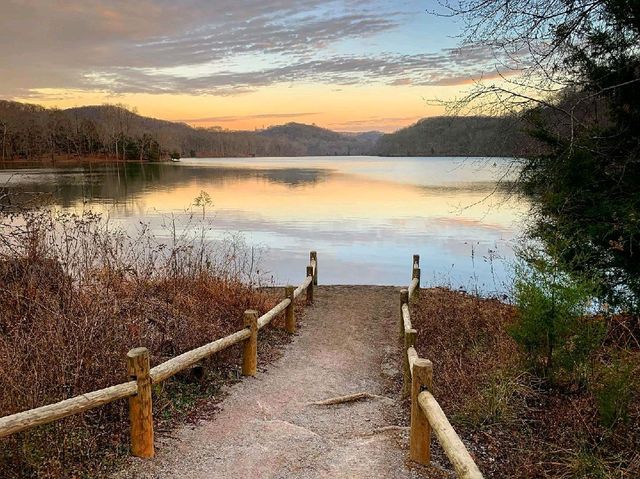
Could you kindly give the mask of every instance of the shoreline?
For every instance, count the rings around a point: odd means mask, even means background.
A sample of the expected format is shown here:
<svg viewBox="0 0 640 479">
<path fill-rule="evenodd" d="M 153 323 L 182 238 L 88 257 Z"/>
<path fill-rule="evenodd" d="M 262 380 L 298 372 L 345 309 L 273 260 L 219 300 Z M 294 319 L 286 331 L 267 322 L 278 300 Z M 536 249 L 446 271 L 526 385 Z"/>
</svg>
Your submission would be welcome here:
<svg viewBox="0 0 640 479">
<path fill-rule="evenodd" d="M 61 157 L 52 159 L 49 157 L 38 159 L 11 159 L 0 161 L 0 169 L 39 167 L 75 166 L 90 165 L 125 164 L 149 164 L 170 163 L 173 161 L 168 158 L 155 161 L 125 160 L 119 158 L 91 157 Z M 474 155 L 372 155 L 314 155 L 292 156 L 288 155 L 280 156 L 207 156 L 185 157 L 179 160 L 196 159 L 232 159 L 245 160 L 258 159 L 291 158 L 303 159 L 310 158 L 378 158 L 385 159 L 408 158 L 430 158 L 473 159 L 481 158 L 489 160 L 502 159 L 511 159 L 511 157 L 486 157 Z"/>
</svg>

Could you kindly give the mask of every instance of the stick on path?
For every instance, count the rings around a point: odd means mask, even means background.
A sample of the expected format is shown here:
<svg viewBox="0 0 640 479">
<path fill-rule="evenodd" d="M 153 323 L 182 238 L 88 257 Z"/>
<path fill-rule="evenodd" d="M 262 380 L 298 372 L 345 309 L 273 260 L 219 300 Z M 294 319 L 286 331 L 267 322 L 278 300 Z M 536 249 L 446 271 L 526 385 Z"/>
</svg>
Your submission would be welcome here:
<svg viewBox="0 0 640 479">
<path fill-rule="evenodd" d="M 158 438 L 156 459 L 149 461 L 136 460 L 125 473 L 126 477 L 207 479 L 212 478 L 395 478 L 428 477 L 420 466 L 408 466 L 406 430 L 395 423 L 402 408 L 395 383 L 400 377 L 401 351 L 397 338 L 398 288 L 366 286 L 322 286 L 317 289 L 314 306 L 306 308 L 303 326 L 291 344 L 286 346 L 283 356 L 253 378 L 247 378 L 231 387 L 228 395 L 221 404 L 222 410 L 195 426 L 185 426 L 172 433 L 170 438 Z M 365 392 L 364 396 L 338 404 L 312 405 L 332 398 L 347 397 Z"/>
</svg>

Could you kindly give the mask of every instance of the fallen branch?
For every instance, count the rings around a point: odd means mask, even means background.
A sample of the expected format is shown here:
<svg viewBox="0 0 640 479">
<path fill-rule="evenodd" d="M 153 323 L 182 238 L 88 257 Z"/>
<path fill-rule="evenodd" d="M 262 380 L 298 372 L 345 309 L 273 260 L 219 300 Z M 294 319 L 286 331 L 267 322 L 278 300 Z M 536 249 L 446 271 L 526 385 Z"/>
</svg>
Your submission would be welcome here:
<svg viewBox="0 0 640 479">
<path fill-rule="evenodd" d="M 334 405 L 357 401 L 365 399 L 381 399 L 390 400 L 386 397 L 365 392 L 361 392 L 343 396 L 336 397 L 320 401 L 308 403 L 311 405 L 324 406 Z"/>
</svg>

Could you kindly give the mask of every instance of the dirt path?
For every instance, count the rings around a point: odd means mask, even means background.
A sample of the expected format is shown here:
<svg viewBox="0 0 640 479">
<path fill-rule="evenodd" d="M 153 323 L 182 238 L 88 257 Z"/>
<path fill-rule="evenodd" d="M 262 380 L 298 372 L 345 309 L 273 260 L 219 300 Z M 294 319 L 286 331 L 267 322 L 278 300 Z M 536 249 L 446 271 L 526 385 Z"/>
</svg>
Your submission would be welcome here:
<svg viewBox="0 0 640 479">
<path fill-rule="evenodd" d="M 421 468 L 407 463 L 407 435 L 405 431 L 375 432 L 379 428 L 397 424 L 401 409 L 397 389 L 400 362 L 396 328 L 398 301 L 398 288 L 362 286 L 326 286 L 317 288 L 315 306 L 306 309 L 303 328 L 293 342 L 287 346 L 282 357 L 252 378 L 247 378 L 230 388 L 229 394 L 221 404 L 222 411 L 195 426 L 186 426 L 174 432 L 171 437 L 157 440 L 157 458 L 152 461 L 136 461 L 127 477 L 208 479 L 213 478 L 325 478 L 398 478 L 421 477 Z M 385 397 L 331 406 L 316 406 L 308 403 L 357 392 L 366 392 Z"/>
</svg>

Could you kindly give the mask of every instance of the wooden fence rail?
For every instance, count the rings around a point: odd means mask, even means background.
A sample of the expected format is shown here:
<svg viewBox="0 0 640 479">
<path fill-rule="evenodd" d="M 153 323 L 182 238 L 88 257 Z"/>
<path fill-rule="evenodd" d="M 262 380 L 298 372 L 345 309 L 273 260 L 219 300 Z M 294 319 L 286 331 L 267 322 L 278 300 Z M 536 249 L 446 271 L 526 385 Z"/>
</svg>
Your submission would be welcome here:
<svg viewBox="0 0 640 479">
<path fill-rule="evenodd" d="M 465 479 L 483 479 L 480 471 L 431 392 L 433 379 L 433 366 L 430 360 L 420 358 L 415 348 L 415 343 L 417 332 L 412 326 L 410 317 L 409 300 L 420 295 L 420 276 L 419 255 L 414 255 L 412 266 L 412 280 L 408 289 L 400 290 L 400 303 L 399 326 L 403 348 L 403 394 L 411 397 L 410 452 L 410 456 L 413 461 L 426 465 L 430 463 L 430 440 L 432 430 L 454 468 L 458 477 Z"/>
<path fill-rule="evenodd" d="M 317 282 L 317 252 L 310 252 L 310 264 L 305 270 L 305 280 L 297 288 L 285 286 L 285 298 L 272 309 L 260 317 L 256 311 L 245 311 L 244 316 L 244 328 L 229 335 L 179 355 L 152 368 L 149 367 L 149 351 L 145 348 L 135 348 L 127 354 L 127 375 L 130 381 L 87 393 L 52 404 L 21 412 L 0 418 L 0 438 L 72 415 L 81 413 L 120 399 L 129 398 L 131 441 L 131 453 L 137 457 L 149 458 L 154 457 L 151 385 L 159 383 L 196 364 L 205 358 L 236 344 L 243 342 L 242 375 L 255 376 L 257 365 L 257 349 L 258 331 L 271 322 L 278 314 L 285 312 L 285 328 L 290 334 L 296 331 L 296 321 L 293 307 L 295 299 L 306 290 L 308 303 L 313 303 L 313 289 Z"/>
</svg>

